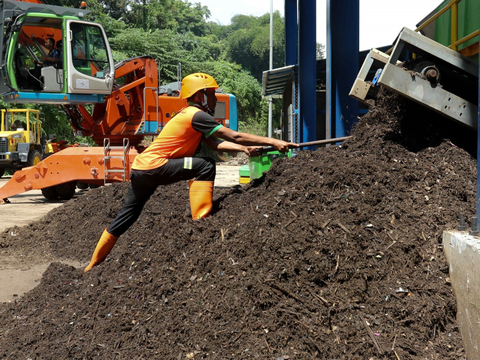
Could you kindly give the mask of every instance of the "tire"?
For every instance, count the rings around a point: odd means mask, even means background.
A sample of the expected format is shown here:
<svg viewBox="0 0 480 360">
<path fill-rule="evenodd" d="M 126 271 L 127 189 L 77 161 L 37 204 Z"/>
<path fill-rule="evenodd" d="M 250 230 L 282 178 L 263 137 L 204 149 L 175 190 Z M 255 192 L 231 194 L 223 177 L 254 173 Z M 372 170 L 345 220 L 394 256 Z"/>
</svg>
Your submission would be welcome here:
<svg viewBox="0 0 480 360">
<path fill-rule="evenodd" d="M 6 169 L 4 168 L 0 168 L 0 179 L 5 173 Z"/>
<path fill-rule="evenodd" d="M 50 186 L 52 187 L 49 187 L 41 189 L 43 195 L 46 199 L 50 200 L 54 200 L 58 199 L 58 195 L 55 186 Z"/>
<path fill-rule="evenodd" d="M 55 189 L 60 199 L 65 200 L 70 200 L 74 196 L 77 184 L 76 181 L 73 181 L 61 184 L 55 186 Z"/>
<path fill-rule="evenodd" d="M 77 186 L 78 189 L 84 190 L 88 188 L 89 186 L 89 184 L 87 183 L 78 181 L 76 186 Z"/>
<path fill-rule="evenodd" d="M 50 186 L 52 187 L 49 187 L 41 189 L 41 191 L 44 197 L 48 200 L 57 200 L 58 198 L 59 197 L 55 186 Z M 43 160 L 47 158 L 47 157 L 51 155 L 51 153 L 47 153 L 49 154 L 43 154 Z"/>
<path fill-rule="evenodd" d="M 43 160 L 47 158 L 53 154 L 54 153 L 44 153 L 42 159 Z"/>
<path fill-rule="evenodd" d="M 28 167 L 37 165 L 38 163 L 42 161 L 42 155 L 40 151 L 33 149 L 29 151 L 27 159 L 27 165 Z"/>
</svg>

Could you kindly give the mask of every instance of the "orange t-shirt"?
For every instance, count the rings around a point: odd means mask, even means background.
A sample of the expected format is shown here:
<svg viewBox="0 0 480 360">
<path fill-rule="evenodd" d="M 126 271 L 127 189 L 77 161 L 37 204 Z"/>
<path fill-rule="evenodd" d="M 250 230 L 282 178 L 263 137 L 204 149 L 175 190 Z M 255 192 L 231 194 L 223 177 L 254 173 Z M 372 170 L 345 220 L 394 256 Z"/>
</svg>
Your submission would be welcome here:
<svg viewBox="0 0 480 360">
<path fill-rule="evenodd" d="M 215 121 L 215 119 L 195 106 L 189 106 L 179 112 L 175 117 L 170 120 L 150 146 L 137 156 L 133 162 L 132 169 L 139 170 L 149 170 L 157 168 L 165 164 L 170 159 L 175 159 L 194 156 L 201 142 L 202 136 L 209 137 L 220 128 L 223 126 Z"/>
</svg>

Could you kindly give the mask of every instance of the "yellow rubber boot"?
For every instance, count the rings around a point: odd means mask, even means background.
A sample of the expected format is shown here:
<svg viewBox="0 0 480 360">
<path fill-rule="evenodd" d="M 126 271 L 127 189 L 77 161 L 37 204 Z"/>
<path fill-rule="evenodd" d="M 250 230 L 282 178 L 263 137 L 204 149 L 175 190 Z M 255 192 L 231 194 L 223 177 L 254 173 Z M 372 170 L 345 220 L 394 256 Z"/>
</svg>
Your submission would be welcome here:
<svg viewBox="0 0 480 360">
<path fill-rule="evenodd" d="M 212 209 L 212 205 L 213 191 L 214 181 L 189 181 L 189 189 L 190 203 L 193 220 L 208 217 Z"/>
<path fill-rule="evenodd" d="M 114 246 L 118 238 L 118 237 L 112 235 L 105 229 L 99 241 L 98 242 L 93 254 L 90 264 L 85 268 L 85 272 L 87 272 L 97 265 L 104 261 Z"/>
</svg>

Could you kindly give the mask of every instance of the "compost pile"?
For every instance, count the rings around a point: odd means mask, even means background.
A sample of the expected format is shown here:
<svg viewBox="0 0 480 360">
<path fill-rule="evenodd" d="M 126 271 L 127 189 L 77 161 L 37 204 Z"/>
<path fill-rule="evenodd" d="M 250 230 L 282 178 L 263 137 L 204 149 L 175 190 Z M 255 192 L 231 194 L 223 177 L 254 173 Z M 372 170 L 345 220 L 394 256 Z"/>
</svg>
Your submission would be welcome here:
<svg viewBox="0 0 480 360">
<path fill-rule="evenodd" d="M 190 220 L 188 206 L 188 186 L 186 182 L 159 188 L 134 226 L 122 236 L 106 261 L 89 272 L 60 263 L 58 259 L 78 259 L 87 263 L 102 232 L 122 206 L 127 183 L 91 190 L 52 211 L 40 221 L 23 228 L 12 228 L 0 237 L 1 253 L 29 258 L 40 257 L 54 260 L 37 287 L 14 302 L 0 305 L 0 359 L 114 359 L 312 359 L 464 359 L 463 345 L 456 322 L 456 304 L 442 247 L 442 231 L 457 228 L 460 212 L 470 219 L 475 208 L 476 160 L 451 138 L 452 130 L 440 126 L 435 116 L 407 111 L 408 106 L 391 94 L 383 93 L 374 108 L 362 118 L 350 139 L 339 146 L 299 152 L 296 157 L 277 159 L 264 178 L 247 185 L 216 191 L 213 217 L 197 221 Z"/>
</svg>

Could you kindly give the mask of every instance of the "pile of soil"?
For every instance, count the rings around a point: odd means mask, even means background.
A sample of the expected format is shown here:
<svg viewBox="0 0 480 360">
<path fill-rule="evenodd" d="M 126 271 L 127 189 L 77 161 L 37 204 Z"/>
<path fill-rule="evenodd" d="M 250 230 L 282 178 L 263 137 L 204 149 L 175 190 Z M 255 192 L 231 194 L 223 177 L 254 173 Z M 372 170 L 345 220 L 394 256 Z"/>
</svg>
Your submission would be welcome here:
<svg viewBox="0 0 480 360">
<path fill-rule="evenodd" d="M 139 220 L 120 239 L 106 261 L 89 272 L 56 262 L 52 263 L 36 288 L 14 302 L 0 305 L 0 359 L 89 359 L 93 358 L 122 359 L 311 359 L 460 359 L 465 357 L 461 338 L 456 322 L 456 305 L 442 248 L 442 231 L 457 228 L 459 213 L 474 216 L 475 202 L 476 162 L 472 155 L 446 137 L 452 131 L 438 126 L 438 118 L 432 115 L 421 119 L 392 94 L 384 93 L 376 107 L 361 119 L 351 139 L 338 146 L 299 152 L 295 157 L 278 159 L 263 179 L 216 193 L 213 217 L 195 222 L 189 217 L 187 184 L 183 182 L 160 188 L 149 201 Z M 92 190 L 54 210 L 40 221 L 26 227 L 9 229 L 0 238 L 2 253 L 28 258 L 73 259 L 88 262 L 100 235 L 122 206 L 127 183 Z"/>
</svg>

